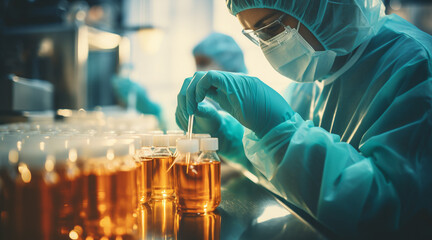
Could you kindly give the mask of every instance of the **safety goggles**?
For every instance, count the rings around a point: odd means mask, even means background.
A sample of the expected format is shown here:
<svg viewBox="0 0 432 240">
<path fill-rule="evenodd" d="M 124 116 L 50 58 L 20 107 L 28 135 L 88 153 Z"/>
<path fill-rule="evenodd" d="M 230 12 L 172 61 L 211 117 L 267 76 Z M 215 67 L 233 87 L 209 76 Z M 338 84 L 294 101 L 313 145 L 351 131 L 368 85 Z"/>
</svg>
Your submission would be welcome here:
<svg viewBox="0 0 432 240">
<path fill-rule="evenodd" d="M 283 13 L 280 17 L 271 23 L 263 27 L 256 30 L 248 29 L 249 30 L 242 29 L 242 33 L 255 44 L 259 46 L 260 46 L 261 43 L 265 43 L 272 38 L 276 36 L 280 33 L 284 31 L 286 26 L 282 23 L 283 18 L 287 15 Z"/>
</svg>

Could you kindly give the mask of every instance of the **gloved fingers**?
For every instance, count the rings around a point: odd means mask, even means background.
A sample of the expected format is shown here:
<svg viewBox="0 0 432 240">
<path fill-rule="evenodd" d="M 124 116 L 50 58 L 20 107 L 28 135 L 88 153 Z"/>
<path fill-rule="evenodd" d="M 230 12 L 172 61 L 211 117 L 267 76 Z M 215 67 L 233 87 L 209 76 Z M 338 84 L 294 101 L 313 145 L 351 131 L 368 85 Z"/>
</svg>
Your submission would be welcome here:
<svg viewBox="0 0 432 240">
<path fill-rule="evenodd" d="M 177 106 L 175 115 L 176 117 L 176 122 L 180 128 L 184 130 L 187 129 L 187 120 L 188 116 L 186 112 L 186 91 L 192 79 L 191 76 L 190 78 L 186 78 L 183 83 L 180 91 L 177 96 Z"/>
<path fill-rule="evenodd" d="M 197 103 L 195 93 L 196 92 L 195 90 L 196 84 L 200 81 L 202 77 L 206 75 L 207 72 L 195 72 L 194 76 L 193 76 L 189 85 L 187 88 L 186 93 L 186 104 L 187 112 L 189 115 L 194 114 L 197 108 Z"/>
<path fill-rule="evenodd" d="M 183 83 L 180 91 L 177 96 L 177 106 L 181 106 L 179 107 L 184 108 L 186 107 L 186 91 L 192 79 L 192 77 L 188 78 L 186 78 Z"/>
<path fill-rule="evenodd" d="M 182 109 L 177 106 L 176 112 L 175 114 L 176 118 L 176 122 L 179 127 L 183 130 L 187 131 L 187 125 L 188 125 L 186 116 L 185 115 L 184 111 L 182 111 Z"/>
<path fill-rule="evenodd" d="M 195 113 L 196 116 L 202 117 L 211 118 L 217 115 L 217 110 L 212 104 L 205 100 L 197 104 L 197 110 Z"/>
<path fill-rule="evenodd" d="M 196 97 L 195 97 L 197 102 L 201 102 L 209 92 L 211 90 L 214 92 L 210 93 L 213 94 L 216 89 L 222 90 L 222 92 L 226 92 L 224 81 L 226 80 L 226 76 L 220 72 L 218 71 L 209 71 L 208 73 L 201 78 L 199 82 L 196 83 L 196 88 L 195 86 L 196 92 Z"/>
</svg>

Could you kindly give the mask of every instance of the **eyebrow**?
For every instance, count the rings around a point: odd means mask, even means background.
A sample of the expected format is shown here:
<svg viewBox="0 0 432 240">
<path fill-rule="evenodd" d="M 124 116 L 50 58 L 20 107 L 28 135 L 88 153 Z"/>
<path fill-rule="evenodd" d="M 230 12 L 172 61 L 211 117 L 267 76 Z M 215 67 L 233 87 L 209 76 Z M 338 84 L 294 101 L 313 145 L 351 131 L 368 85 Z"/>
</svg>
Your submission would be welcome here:
<svg viewBox="0 0 432 240">
<path fill-rule="evenodd" d="M 254 26 L 255 29 L 262 27 L 263 23 L 264 22 L 274 16 L 280 14 L 276 12 L 273 13 L 271 13 L 265 16 L 255 23 Z"/>
</svg>

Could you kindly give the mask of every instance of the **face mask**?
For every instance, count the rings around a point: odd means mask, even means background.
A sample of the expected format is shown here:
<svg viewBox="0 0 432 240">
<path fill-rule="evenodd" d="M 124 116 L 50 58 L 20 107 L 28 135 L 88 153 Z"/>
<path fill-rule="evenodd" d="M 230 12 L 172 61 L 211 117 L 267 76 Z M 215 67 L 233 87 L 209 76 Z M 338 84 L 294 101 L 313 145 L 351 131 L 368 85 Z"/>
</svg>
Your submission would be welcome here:
<svg viewBox="0 0 432 240">
<path fill-rule="evenodd" d="M 284 31 L 276 36 L 260 44 L 260 46 L 265 56 L 276 71 L 285 76 L 297 82 L 312 82 L 320 79 L 328 75 L 330 71 L 336 56 L 335 52 L 330 50 L 322 51 L 315 51 L 305 39 L 300 35 L 298 31 L 300 25 L 300 21 L 296 29 L 293 29 L 288 26 L 286 26 Z"/>
</svg>

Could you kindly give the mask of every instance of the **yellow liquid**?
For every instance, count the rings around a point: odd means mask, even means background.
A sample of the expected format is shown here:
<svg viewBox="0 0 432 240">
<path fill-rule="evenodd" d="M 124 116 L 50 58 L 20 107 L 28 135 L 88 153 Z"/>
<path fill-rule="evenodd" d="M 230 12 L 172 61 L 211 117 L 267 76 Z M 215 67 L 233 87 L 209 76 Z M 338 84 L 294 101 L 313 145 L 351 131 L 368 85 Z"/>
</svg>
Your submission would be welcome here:
<svg viewBox="0 0 432 240">
<path fill-rule="evenodd" d="M 110 215 L 112 222 L 113 234 L 116 236 L 126 237 L 132 235 L 133 226 L 136 222 L 136 218 L 134 214 L 137 208 L 138 204 L 136 185 L 136 168 L 134 167 L 124 168 L 122 167 L 111 175 L 111 185 L 112 191 L 111 200 L 112 212 Z M 110 223 L 107 222 L 107 227 Z"/>
<path fill-rule="evenodd" d="M 158 200 L 153 200 L 151 206 L 152 204 L 152 223 L 153 239 L 177 239 L 175 236 L 175 229 L 176 209 L 175 202 L 171 199 L 162 199 Z"/>
<path fill-rule="evenodd" d="M 168 198 L 173 196 L 174 192 L 174 173 L 172 168 L 167 173 L 167 171 L 173 162 L 173 158 L 171 157 L 161 157 L 153 158 L 152 175 L 152 198 Z"/>
<path fill-rule="evenodd" d="M 188 213 L 179 213 L 176 218 L 177 233 L 178 239 L 191 239 L 214 240 L 220 240 L 220 231 L 221 219 L 220 215 L 214 212 L 210 212 L 202 214 Z"/>
<path fill-rule="evenodd" d="M 24 182 L 18 174 L 14 187 L 15 189 L 13 198 L 14 204 L 11 214 L 13 222 L 12 237 L 11 239 L 15 239 L 19 240 L 23 239 L 58 239 L 56 230 L 58 229 L 58 223 L 54 217 L 58 214 L 59 206 L 55 199 L 59 195 L 59 191 L 57 183 L 48 181 L 42 172 L 38 171 L 31 171 L 31 178 L 24 177 Z M 54 173 L 54 179 L 59 177 Z"/>
<path fill-rule="evenodd" d="M 204 162 L 187 164 L 183 162 L 176 163 L 174 166 L 174 170 L 176 175 L 176 201 L 180 210 L 186 212 L 207 212 L 215 210 L 221 200 L 220 181 L 221 177 L 220 170 L 221 169 L 220 162 L 216 161 L 212 162 L 205 162 L 205 159 Z M 189 169 L 186 169 L 188 165 Z"/>
<path fill-rule="evenodd" d="M 111 173 L 101 167 L 97 169 L 93 169 L 89 172 L 84 173 L 83 180 L 83 195 L 81 216 L 84 221 L 84 228 L 88 236 L 95 238 L 103 236 L 111 236 L 113 229 L 111 215 L 112 210 L 111 199 L 112 194 L 111 181 Z"/>
<path fill-rule="evenodd" d="M 149 201 L 151 197 L 152 187 L 152 168 L 153 162 L 151 158 L 140 158 L 140 161 L 136 164 L 138 164 L 138 166 L 136 170 L 137 174 L 138 199 L 140 203 L 144 203 Z"/>
</svg>

